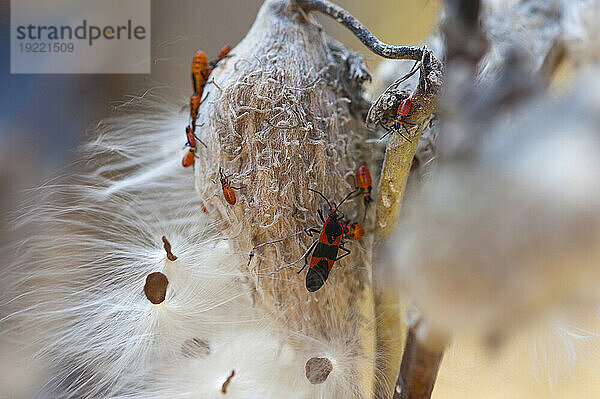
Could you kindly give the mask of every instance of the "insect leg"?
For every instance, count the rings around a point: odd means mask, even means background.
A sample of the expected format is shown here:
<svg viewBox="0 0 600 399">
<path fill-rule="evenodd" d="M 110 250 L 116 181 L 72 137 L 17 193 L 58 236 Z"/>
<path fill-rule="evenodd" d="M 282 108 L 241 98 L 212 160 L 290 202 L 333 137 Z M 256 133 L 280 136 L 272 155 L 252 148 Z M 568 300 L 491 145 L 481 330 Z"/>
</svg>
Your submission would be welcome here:
<svg viewBox="0 0 600 399">
<path fill-rule="evenodd" d="M 302 233 L 307 233 L 307 229 L 309 231 L 317 228 L 319 226 L 314 226 L 302 230 L 282 238 L 271 241 L 265 242 L 257 245 L 253 247 L 249 254 L 249 259 L 247 265 L 248 266 L 249 266 L 253 256 L 254 256 L 254 251 L 259 248 L 266 245 L 281 242 L 298 235 Z M 312 237 L 313 236 L 309 234 L 309 236 L 311 236 Z"/>
<path fill-rule="evenodd" d="M 202 99 L 199 105 L 201 105 L 208 97 L 210 93 L 210 92 L 207 91 L 205 96 L 204 97 L 203 101 Z"/>
<path fill-rule="evenodd" d="M 221 87 L 215 82 L 214 77 L 213 77 L 210 82 L 207 83 L 211 83 L 221 92 L 223 91 Z"/>
<path fill-rule="evenodd" d="M 347 252 L 334 260 L 337 261 L 345 257 L 351 253 L 351 251 L 347 249 L 341 245 L 340 244 L 339 249 L 346 251 L 344 252 Z"/>
<path fill-rule="evenodd" d="M 320 234 L 321 230 L 317 229 L 318 226 L 313 226 L 315 227 L 311 227 L 303 230 L 305 231 L 305 232 L 308 236 L 313 237 L 312 233 L 315 233 Z"/>
<path fill-rule="evenodd" d="M 333 208 L 330 202 L 325 196 L 324 194 L 316 190 L 309 188 L 308 189 L 308 190 L 318 194 L 325 200 L 328 205 L 330 209 L 334 209 Z"/>
<path fill-rule="evenodd" d="M 311 252 L 318 242 L 318 240 L 317 240 L 313 242 L 313 243 L 305 253 L 304 255 L 295 261 L 282 267 L 278 269 L 273 272 L 266 274 L 266 276 L 269 276 L 279 272 L 292 266 L 299 262 L 300 260 L 305 259 L 305 265 L 300 269 L 299 273 L 306 267 L 307 263 L 308 256 Z"/>
<path fill-rule="evenodd" d="M 393 130 L 390 128 L 383 127 L 387 130 L 387 133 L 380 137 L 380 141 L 381 140 L 391 133 Z"/>
<path fill-rule="evenodd" d="M 313 242 L 313 243 L 305 253 L 303 256 L 304 260 L 304 264 L 302 268 L 297 272 L 299 274 L 305 269 L 308 264 L 308 257 L 318 242 L 318 240 L 317 240 Z"/>
<path fill-rule="evenodd" d="M 404 135 L 399 131 L 398 132 L 401 136 L 402 137 L 409 142 L 412 143 L 412 142 L 409 138 Z M 405 124 L 403 123 L 402 125 L 406 131 L 407 133 L 408 134 L 409 134 L 408 129 L 407 129 Z"/>
<path fill-rule="evenodd" d="M 325 219 L 321 210 L 319 210 L 321 209 L 317 210 L 317 212 L 323 224 L 324 222 L 325 224 Z"/>
</svg>

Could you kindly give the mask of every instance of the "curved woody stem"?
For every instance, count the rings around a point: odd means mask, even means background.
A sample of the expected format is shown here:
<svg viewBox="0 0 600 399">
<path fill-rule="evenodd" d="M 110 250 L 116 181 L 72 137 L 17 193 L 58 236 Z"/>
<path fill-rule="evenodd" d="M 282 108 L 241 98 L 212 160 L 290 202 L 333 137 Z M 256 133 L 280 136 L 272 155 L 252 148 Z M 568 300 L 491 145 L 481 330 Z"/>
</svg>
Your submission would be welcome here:
<svg viewBox="0 0 600 399">
<path fill-rule="evenodd" d="M 306 11 L 318 11 L 329 16 L 346 27 L 367 47 L 374 53 L 384 58 L 397 59 L 405 59 L 419 61 L 423 56 L 423 49 L 419 47 L 409 46 L 397 46 L 386 44 L 378 39 L 354 17 L 344 9 L 326 0 L 296 0 L 294 1 Z"/>
</svg>

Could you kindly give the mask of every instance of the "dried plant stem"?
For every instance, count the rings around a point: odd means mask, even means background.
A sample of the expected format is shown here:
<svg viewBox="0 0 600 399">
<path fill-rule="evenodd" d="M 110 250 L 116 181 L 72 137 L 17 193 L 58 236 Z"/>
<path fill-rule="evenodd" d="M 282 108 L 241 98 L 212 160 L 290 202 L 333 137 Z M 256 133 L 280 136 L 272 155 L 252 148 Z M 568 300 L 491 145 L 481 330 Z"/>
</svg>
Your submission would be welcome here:
<svg viewBox="0 0 600 399">
<path fill-rule="evenodd" d="M 377 265 L 381 264 L 379 247 L 390 237 L 399 219 L 403 197 L 410 170 L 425 123 L 433 111 L 434 103 L 442 83 L 442 65 L 429 51 L 425 50 L 420 66 L 421 72 L 418 86 L 411 96 L 413 110 L 408 122 L 416 127 L 410 131 L 410 142 L 397 133 L 392 133 L 389 139 L 380 178 L 376 211 L 373 272 L 373 284 L 375 312 L 379 320 L 376 326 L 376 368 L 379 377 L 390 384 L 378 384 L 375 394 L 375 398 L 388 398 L 391 391 L 392 381 L 396 380 L 397 370 L 400 360 L 401 336 L 401 324 L 398 291 L 382 284 L 387 278 Z M 389 87 L 371 107 L 367 120 L 379 124 L 385 124 L 383 119 L 391 99 L 401 97 L 400 83 L 406 79 L 402 78 Z"/>
<path fill-rule="evenodd" d="M 421 60 L 423 53 L 423 49 L 418 47 L 410 46 L 397 46 L 386 44 L 378 39 L 354 17 L 344 9 L 326 0 L 295 0 L 297 4 L 307 11 L 318 11 L 327 15 L 333 18 L 347 28 L 366 46 L 374 53 L 384 58 L 397 59 Z"/>
<path fill-rule="evenodd" d="M 433 350 L 420 343 L 417 337 L 415 325 L 408 330 L 400 371 L 394 391 L 393 399 L 429 399 L 432 392 L 443 355 L 443 350 Z"/>
<path fill-rule="evenodd" d="M 412 162 L 422 130 L 419 127 L 418 134 L 410 143 L 397 134 L 392 134 L 389 140 L 381 175 L 376 214 L 375 246 L 381 245 L 390 235 L 398 219 L 401 202 Z M 380 287 L 381 277 L 378 268 L 374 267 L 373 272 L 374 302 L 375 310 L 378 320 L 376 327 L 376 358 L 375 365 L 378 375 L 383 378 L 383 383 L 377 384 L 375 398 L 388 398 L 391 385 L 396 378 L 401 354 L 401 324 L 398 291 Z M 378 258 L 374 258 L 374 265 L 379 264 Z M 375 247 L 375 255 L 379 251 Z"/>
<path fill-rule="evenodd" d="M 385 157 L 380 179 L 379 192 L 376 211 L 376 230 L 375 243 L 381 243 L 388 239 L 399 217 L 402 199 L 413 159 L 417 148 L 418 141 L 421 135 L 422 129 L 419 127 L 416 135 L 412 136 L 412 142 L 408 142 L 398 134 L 392 134 L 387 145 Z"/>
</svg>

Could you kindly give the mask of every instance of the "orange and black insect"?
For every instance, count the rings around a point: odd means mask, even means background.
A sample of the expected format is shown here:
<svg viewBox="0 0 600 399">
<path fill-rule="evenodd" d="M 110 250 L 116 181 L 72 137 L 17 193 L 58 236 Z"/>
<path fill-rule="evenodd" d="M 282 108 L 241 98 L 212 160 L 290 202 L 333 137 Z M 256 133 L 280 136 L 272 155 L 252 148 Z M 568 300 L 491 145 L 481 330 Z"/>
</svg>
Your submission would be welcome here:
<svg viewBox="0 0 600 399">
<path fill-rule="evenodd" d="M 400 129 L 402 126 L 408 135 L 410 133 L 405 125 L 414 126 L 418 125 L 407 121 L 406 118 L 410 117 L 414 112 L 410 98 L 405 98 L 400 104 L 397 110 L 394 122 L 391 127 L 385 135 L 380 138 L 383 139 L 388 134 L 392 132 L 398 132 L 403 138 L 409 142 L 413 142 L 409 138 L 400 132 Z"/>
<path fill-rule="evenodd" d="M 364 235 L 364 229 L 360 224 L 356 223 L 351 223 L 353 224 L 348 224 L 343 226 L 343 238 L 346 238 L 351 239 L 356 241 L 361 239 Z"/>
<path fill-rule="evenodd" d="M 359 190 L 359 194 L 363 196 L 365 208 L 365 214 L 363 220 L 366 216 L 367 209 L 369 204 L 372 200 L 372 181 L 370 173 L 367 167 L 362 165 L 357 168 L 356 175 L 356 184 Z"/>
<path fill-rule="evenodd" d="M 351 251 L 344 247 L 342 239 L 344 238 L 345 228 L 342 223 L 343 215 L 338 209 L 345 201 L 353 195 L 357 191 L 352 191 L 338 204 L 334 207 L 322 193 L 312 189 L 308 189 L 318 194 L 326 201 L 329 207 L 328 219 L 325 219 L 321 210 L 318 210 L 318 214 L 323 224 L 319 231 L 318 226 L 313 226 L 283 238 L 263 243 L 253 247 L 252 251 L 249 254 L 248 267 L 256 249 L 265 245 L 281 242 L 302 233 L 305 233 L 312 237 L 314 232 L 319 234 L 318 240 L 314 241 L 302 257 L 294 262 L 283 267 L 269 274 L 273 274 L 293 265 L 303 259 L 305 263 L 298 273 L 308 266 L 309 268 L 306 278 L 306 287 L 309 292 L 314 292 L 321 288 L 327 279 L 330 272 L 335 262 L 350 254 Z M 352 227 L 355 239 L 360 234 L 361 226 Z M 338 258 L 337 254 L 340 249 L 346 252 Z M 308 261 L 310 255 L 310 263 Z M 351 234 L 349 230 L 346 231 Z"/>
<path fill-rule="evenodd" d="M 202 51 L 197 51 L 193 58 L 191 70 L 192 87 L 193 87 L 194 94 L 198 95 L 201 97 L 204 86 L 206 83 L 206 79 L 204 76 L 205 70 L 207 69 L 208 65 L 206 53 Z"/>
<path fill-rule="evenodd" d="M 196 141 L 195 136 L 193 132 L 191 127 L 188 125 L 186 128 L 186 133 L 187 141 L 186 146 L 190 147 L 188 151 L 185 154 L 182 160 L 182 166 L 186 168 L 194 164 L 195 160 Z"/>
<path fill-rule="evenodd" d="M 220 51 L 218 55 L 217 60 L 215 63 L 216 64 L 226 57 L 227 57 L 231 50 L 232 49 L 228 46 L 224 46 Z"/>
<path fill-rule="evenodd" d="M 227 202 L 231 205 L 236 205 L 236 197 L 233 189 L 240 189 L 245 187 L 232 187 L 229 181 L 228 176 L 224 175 L 221 168 L 219 168 L 220 184 L 221 182 L 224 197 Z"/>
<path fill-rule="evenodd" d="M 195 94 L 191 96 L 190 101 L 190 118 L 191 122 L 192 130 L 195 134 L 196 122 L 199 111 L 199 107 L 201 103 L 201 95 L 197 94 Z"/>
<path fill-rule="evenodd" d="M 186 135 L 187 141 L 186 145 L 190 148 L 185 154 L 182 160 L 182 165 L 186 168 L 194 164 L 195 160 L 195 156 L 197 141 L 199 141 L 203 146 L 207 147 L 205 143 L 201 140 L 196 137 L 192 128 L 189 124 L 186 128 Z"/>
<path fill-rule="evenodd" d="M 313 292 L 321 288 L 328 278 L 328 276 L 335 262 L 350 254 L 352 252 L 343 246 L 342 240 L 344 233 L 344 228 L 340 220 L 343 218 L 343 214 L 338 214 L 338 207 L 354 193 L 354 191 L 349 194 L 338 204 L 334 206 L 329 201 L 321 192 L 312 189 L 308 189 L 318 194 L 325 200 L 329 207 L 329 211 L 328 218 L 325 220 L 321 211 L 319 209 L 318 213 L 323 223 L 318 240 L 313 243 L 305 255 L 305 264 L 298 273 L 300 273 L 307 265 L 308 254 L 312 251 L 309 267 L 306 277 L 306 287 L 309 292 Z M 337 255 L 340 249 L 346 252 L 339 257 Z M 308 233 L 319 232 L 315 229 L 310 229 Z"/>
<path fill-rule="evenodd" d="M 215 69 L 219 62 L 226 58 L 231 50 L 231 48 L 227 46 L 224 46 L 220 51 L 218 55 L 216 60 L 212 60 L 208 63 L 208 67 L 204 70 L 202 71 L 202 75 L 204 79 L 205 85 L 212 73 L 214 69 Z"/>
</svg>

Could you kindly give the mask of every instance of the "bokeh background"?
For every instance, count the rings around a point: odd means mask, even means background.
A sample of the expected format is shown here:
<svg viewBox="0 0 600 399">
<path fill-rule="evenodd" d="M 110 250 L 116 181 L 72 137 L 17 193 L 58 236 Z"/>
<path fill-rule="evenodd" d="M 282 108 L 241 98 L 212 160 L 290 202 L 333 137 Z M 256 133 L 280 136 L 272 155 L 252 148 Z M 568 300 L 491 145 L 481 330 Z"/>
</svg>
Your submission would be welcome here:
<svg viewBox="0 0 600 399">
<path fill-rule="evenodd" d="M 223 45 L 236 45 L 249 29 L 261 4 L 261 0 L 152 0 L 152 73 L 148 75 L 30 75 L 10 74 L 10 0 L 0 0 L 0 240 L 7 241 L 7 213 L 19 206 L 25 188 L 37 186 L 60 173 L 63 168 L 76 158 L 77 146 L 88 138 L 86 132 L 103 118 L 114 115 L 120 105 L 153 90 L 165 90 L 173 94 L 171 98 L 181 98 L 184 107 L 190 93 L 189 70 L 191 57 L 198 48 L 214 56 Z M 444 359 L 434 397 L 478 398 L 565 397 L 592 398 L 600 391 L 600 377 L 591 369 L 581 369 L 563 384 L 552 387 L 535 383 L 532 373 L 526 338 L 516 337 L 507 345 L 505 354 L 486 354 L 474 343 L 460 343 L 453 345 Z M 336 0 L 338 4 L 350 11 L 383 40 L 390 43 L 418 44 L 429 36 L 435 24 L 440 5 L 439 0 Z M 361 43 L 340 26 L 327 18 L 318 16 L 326 32 L 352 49 L 363 53 L 372 72 L 380 60 L 365 51 Z M 8 265 L 0 263 L 0 271 Z"/>
</svg>

